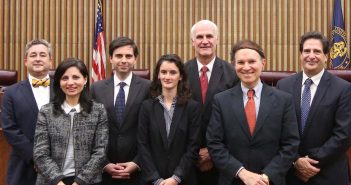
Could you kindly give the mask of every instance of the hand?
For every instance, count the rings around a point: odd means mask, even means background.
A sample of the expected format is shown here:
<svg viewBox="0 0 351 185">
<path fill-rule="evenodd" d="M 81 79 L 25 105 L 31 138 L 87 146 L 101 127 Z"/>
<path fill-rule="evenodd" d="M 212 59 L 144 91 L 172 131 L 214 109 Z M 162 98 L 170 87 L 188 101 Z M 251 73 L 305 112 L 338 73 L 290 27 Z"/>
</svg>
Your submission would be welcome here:
<svg viewBox="0 0 351 185">
<path fill-rule="evenodd" d="M 64 181 L 60 181 L 57 185 L 66 185 L 62 182 Z"/>
<path fill-rule="evenodd" d="M 110 163 L 108 164 L 104 167 L 104 171 L 109 174 L 110 174 L 112 178 L 119 179 L 128 179 L 129 177 L 129 173 L 122 173 L 122 170 L 125 168 L 117 163 L 118 164 L 116 164 Z"/>
<path fill-rule="evenodd" d="M 133 162 L 127 162 L 123 163 L 117 163 L 116 165 L 120 166 L 121 167 L 118 171 L 118 175 L 114 176 L 111 177 L 113 178 L 126 179 L 130 179 L 130 175 L 134 172 L 138 170 L 139 168 L 137 164 Z"/>
<path fill-rule="evenodd" d="M 319 173 L 320 169 L 313 166 L 314 165 L 319 163 L 319 161 L 315 160 L 312 159 L 307 156 L 305 157 L 298 158 L 296 162 L 295 161 L 295 166 L 294 166 L 296 170 L 295 173 L 298 178 L 304 182 L 306 182 L 312 177 Z"/>
<path fill-rule="evenodd" d="M 208 152 L 208 149 L 206 148 L 201 148 L 199 152 L 199 159 L 197 163 L 198 168 L 203 172 L 211 170 L 213 167 L 214 166 L 210 156 Z"/>
<path fill-rule="evenodd" d="M 71 185 L 77 185 L 79 184 L 75 182 Z"/>
<path fill-rule="evenodd" d="M 178 182 L 173 178 L 169 178 L 164 180 L 158 185 L 178 185 Z"/>
<path fill-rule="evenodd" d="M 238 176 L 245 185 L 269 185 L 269 182 L 266 181 L 262 176 L 262 175 L 251 172 L 245 169 L 242 169 L 238 174 Z"/>
</svg>

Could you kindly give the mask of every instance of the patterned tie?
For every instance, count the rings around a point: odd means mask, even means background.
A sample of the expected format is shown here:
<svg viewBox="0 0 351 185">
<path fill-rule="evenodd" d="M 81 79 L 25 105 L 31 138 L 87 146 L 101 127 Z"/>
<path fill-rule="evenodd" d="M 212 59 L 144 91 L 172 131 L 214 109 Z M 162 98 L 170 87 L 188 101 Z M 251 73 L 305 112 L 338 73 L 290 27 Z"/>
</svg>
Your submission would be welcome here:
<svg viewBox="0 0 351 185">
<path fill-rule="evenodd" d="M 50 79 L 48 78 L 47 78 L 40 80 L 36 79 L 32 79 L 32 85 L 34 88 L 38 88 L 40 86 L 46 87 L 50 85 Z"/>
<path fill-rule="evenodd" d="M 247 92 L 248 100 L 245 107 L 245 111 L 248 124 L 250 131 L 250 133 L 252 136 L 255 128 L 256 120 L 256 113 L 254 97 L 253 97 L 255 92 L 253 92 L 255 91 L 251 89 Z"/>
<path fill-rule="evenodd" d="M 125 108 L 125 94 L 124 89 L 123 89 L 126 84 L 125 82 L 120 82 L 119 84 L 120 88 L 116 98 L 115 104 L 115 108 L 117 119 L 118 124 L 120 125 L 122 123 L 124 110 Z"/>
<path fill-rule="evenodd" d="M 204 65 L 201 69 L 200 83 L 201 87 L 202 99 L 202 103 L 205 104 L 206 95 L 208 87 L 208 79 L 207 74 L 208 68 L 205 66 Z"/>
<path fill-rule="evenodd" d="M 302 94 L 301 103 L 301 134 L 302 134 L 306 125 L 306 122 L 309 112 L 310 109 L 311 95 L 310 87 L 313 82 L 309 77 L 304 83 L 305 87 L 304 86 L 304 90 Z"/>
</svg>

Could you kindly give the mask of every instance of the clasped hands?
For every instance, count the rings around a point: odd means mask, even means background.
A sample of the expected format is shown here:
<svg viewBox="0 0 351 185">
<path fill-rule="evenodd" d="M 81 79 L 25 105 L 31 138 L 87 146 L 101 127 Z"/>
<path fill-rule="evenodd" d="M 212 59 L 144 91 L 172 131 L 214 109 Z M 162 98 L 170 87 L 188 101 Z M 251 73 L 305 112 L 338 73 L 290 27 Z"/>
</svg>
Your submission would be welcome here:
<svg viewBox="0 0 351 185">
<path fill-rule="evenodd" d="M 199 152 L 199 158 L 197 164 L 198 168 L 203 172 L 208 171 L 212 169 L 214 165 L 208 152 L 208 149 L 206 148 L 201 148 Z"/>
<path fill-rule="evenodd" d="M 238 174 L 238 176 L 245 185 L 269 185 L 269 180 L 267 176 L 262 174 L 258 174 L 247 170 L 246 169 L 242 169 Z"/>
<path fill-rule="evenodd" d="M 298 158 L 294 164 L 295 169 L 295 173 L 298 178 L 304 182 L 306 182 L 312 177 L 319 173 L 320 169 L 314 166 L 315 165 L 319 163 L 319 161 L 312 159 L 307 156 L 303 157 Z"/>
<path fill-rule="evenodd" d="M 104 171 L 111 175 L 112 178 L 117 179 L 129 179 L 131 178 L 131 174 L 137 170 L 139 168 L 137 164 L 133 162 L 126 162 L 124 163 L 119 163 L 113 164 L 115 163 L 110 163 L 105 166 Z"/>
</svg>

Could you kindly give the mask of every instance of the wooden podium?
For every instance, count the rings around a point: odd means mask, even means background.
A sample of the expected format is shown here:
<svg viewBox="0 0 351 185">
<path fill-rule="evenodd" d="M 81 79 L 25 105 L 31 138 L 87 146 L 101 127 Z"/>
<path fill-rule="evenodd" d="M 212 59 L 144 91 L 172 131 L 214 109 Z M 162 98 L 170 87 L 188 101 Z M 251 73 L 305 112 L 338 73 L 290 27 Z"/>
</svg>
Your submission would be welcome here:
<svg viewBox="0 0 351 185">
<path fill-rule="evenodd" d="M 1 119 L 0 120 L 0 157 L 0 184 L 5 184 L 6 173 L 7 169 L 7 164 L 9 156 L 10 151 L 10 147 L 5 138 L 1 127 L 2 126 Z M 1 104 L 2 106 L 2 102 L 3 92 L 0 92 L 0 106 Z M 1 106 L 0 107 L 0 119 L 1 117 Z"/>
</svg>

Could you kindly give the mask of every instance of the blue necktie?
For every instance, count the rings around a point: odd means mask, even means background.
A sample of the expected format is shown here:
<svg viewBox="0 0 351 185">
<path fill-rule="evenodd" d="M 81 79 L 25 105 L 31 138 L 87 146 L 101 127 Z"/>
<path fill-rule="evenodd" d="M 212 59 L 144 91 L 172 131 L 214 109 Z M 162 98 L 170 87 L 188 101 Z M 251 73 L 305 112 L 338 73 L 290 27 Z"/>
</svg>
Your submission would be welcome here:
<svg viewBox="0 0 351 185">
<path fill-rule="evenodd" d="M 115 108 L 117 119 L 118 124 L 121 125 L 123 119 L 123 115 L 125 107 L 125 94 L 124 89 L 123 89 L 126 84 L 125 82 L 120 82 L 119 84 L 120 88 L 116 98 L 115 104 Z"/>
<path fill-rule="evenodd" d="M 304 130 L 306 125 L 306 121 L 309 113 L 310 107 L 311 98 L 311 94 L 310 87 L 313 82 L 309 77 L 304 83 L 305 87 L 304 86 L 304 90 L 302 94 L 301 105 L 301 134 L 302 134 Z"/>
</svg>

